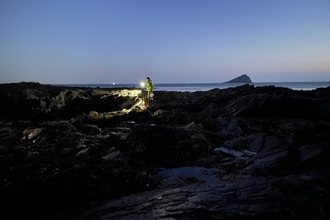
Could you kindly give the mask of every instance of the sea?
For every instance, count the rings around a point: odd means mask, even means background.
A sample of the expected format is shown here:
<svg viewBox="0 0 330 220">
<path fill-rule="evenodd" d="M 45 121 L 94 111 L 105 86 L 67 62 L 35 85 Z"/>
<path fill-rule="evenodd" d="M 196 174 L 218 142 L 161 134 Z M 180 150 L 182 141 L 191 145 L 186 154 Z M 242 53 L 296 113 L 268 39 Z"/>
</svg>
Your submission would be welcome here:
<svg viewBox="0 0 330 220">
<path fill-rule="evenodd" d="M 313 90 L 319 88 L 325 88 L 330 86 L 330 80 L 325 82 L 268 82 L 246 83 L 158 83 L 160 84 L 154 82 L 154 91 L 175 91 L 186 92 L 207 91 L 215 88 L 222 89 L 230 88 L 240 86 L 247 84 L 253 85 L 255 87 L 269 86 L 282 87 L 291 89 L 296 90 Z M 138 89 L 144 88 L 144 85 L 136 84 L 117 84 L 113 83 L 111 84 L 53 84 L 56 85 L 78 87 L 103 88 L 140 88 Z"/>
</svg>

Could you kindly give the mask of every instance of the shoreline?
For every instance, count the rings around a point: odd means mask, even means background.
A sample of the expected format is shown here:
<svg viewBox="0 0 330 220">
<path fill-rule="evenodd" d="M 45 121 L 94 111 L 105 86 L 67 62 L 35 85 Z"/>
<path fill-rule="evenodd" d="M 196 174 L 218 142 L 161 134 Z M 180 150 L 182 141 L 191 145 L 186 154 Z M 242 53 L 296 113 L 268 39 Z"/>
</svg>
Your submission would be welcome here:
<svg viewBox="0 0 330 220">
<path fill-rule="evenodd" d="M 267 83 L 267 82 L 260 83 L 254 82 L 256 83 L 155 83 L 155 91 L 187 91 L 191 92 L 200 91 L 206 91 L 217 88 L 224 89 L 236 87 L 248 84 L 248 85 L 252 85 L 256 87 L 269 86 L 282 87 L 291 89 L 296 90 L 312 90 L 320 88 L 325 88 L 330 86 L 330 82 L 271 82 Z M 71 86 L 76 87 L 76 86 L 80 87 L 82 86 L 94 88 L 98 87 L 103 88 L 131 88 L 142 89 L 142 87 L 137 84 L 114 84 L 116 85 L 110 84 L 64 84 L 62 85 Z M 61 85 L 63 84 L 53 84 L 56 85 Z"/>
</svg>

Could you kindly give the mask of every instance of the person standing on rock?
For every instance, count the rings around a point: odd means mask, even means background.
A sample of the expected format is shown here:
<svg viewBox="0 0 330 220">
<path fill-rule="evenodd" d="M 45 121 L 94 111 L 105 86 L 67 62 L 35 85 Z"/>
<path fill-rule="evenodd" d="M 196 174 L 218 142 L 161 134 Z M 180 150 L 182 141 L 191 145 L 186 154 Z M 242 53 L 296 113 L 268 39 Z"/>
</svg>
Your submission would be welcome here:
<svg viewBox="0 0 330 220">
<path fill-rule="evenodd" d="M 153 88 L 154 90 L 152 79 L 151 81 L 150 77 L 147 77 L 146 80 L 146 86 L 147 94 L 147 98 L 149 102 L 150 103 L 153 99 Z"/>
</svg>

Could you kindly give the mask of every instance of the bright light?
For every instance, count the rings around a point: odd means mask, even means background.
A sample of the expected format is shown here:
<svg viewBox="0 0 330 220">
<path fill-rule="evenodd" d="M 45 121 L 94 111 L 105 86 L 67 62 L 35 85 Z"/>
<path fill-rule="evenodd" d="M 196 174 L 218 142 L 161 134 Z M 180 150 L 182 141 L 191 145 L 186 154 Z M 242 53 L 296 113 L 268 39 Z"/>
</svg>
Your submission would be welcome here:
<svg viewBox="0 0 330 220">
<path fill-rule="evenodd" d="M 111 84 L 115 85 L 115 83 L 113 83 Z"/>
<path fill-rule="evenodd" d="M 145 86 L 146 85 L 142 82 L 141 81 L 140 85 L 143 89 Z"/>
</svg>

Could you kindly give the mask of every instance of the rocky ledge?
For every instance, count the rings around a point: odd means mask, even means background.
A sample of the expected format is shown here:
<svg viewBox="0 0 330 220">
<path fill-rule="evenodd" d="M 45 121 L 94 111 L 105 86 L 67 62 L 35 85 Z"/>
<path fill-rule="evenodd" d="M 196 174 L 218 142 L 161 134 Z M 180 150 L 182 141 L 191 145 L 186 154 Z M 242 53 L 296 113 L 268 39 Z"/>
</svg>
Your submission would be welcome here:
<svg viewBox="0 0 330 220">
<path fill-rule="evenodd" d="M 330 219 L 330 87 L 307 91 L 296 91 L 286 88 L 247 85 L 226 89 L 215 89 L 203 92 L 179 92 L 155 91 L 155 101 L 146 109 L 141 102 L 141 90 L 132 88 L 113 89 L 65 87 L 28 83 L 0 84 L 0 145 L 1 215 L 9 219 L 223 219 Z"/>
</svg>

